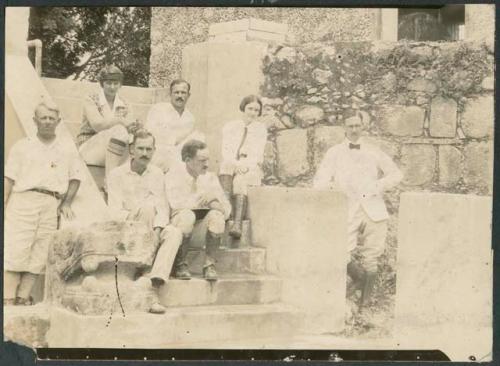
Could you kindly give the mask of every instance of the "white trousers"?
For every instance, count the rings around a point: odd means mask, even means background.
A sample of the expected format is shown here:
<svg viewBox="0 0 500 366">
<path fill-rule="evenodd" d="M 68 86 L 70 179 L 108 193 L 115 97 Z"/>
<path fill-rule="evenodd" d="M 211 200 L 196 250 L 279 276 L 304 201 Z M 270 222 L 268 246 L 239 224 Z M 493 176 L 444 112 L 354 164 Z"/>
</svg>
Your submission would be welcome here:
<svg viewBox="0 0 500 366">
<path fill-rule="evenodd" d="M 243 174 L 235 174 L 235 168 L 234 164 L 226 162 L 222 162 L 219 172 L 220 175 L 229 175 L 233 176 L 233 194 L 247 195 L 249 185 L 250 186 L 260 186 L 262 179 L 262 170 L 257 166 L 249 169 L 247 173 Z"/>
<path fill-rule="evenodd" d="M 6 271 L 19 272 L 29 272 L 35 274 L 40 274 L 44 273 L 47 260 L 49 246 L 51 237 L 57 228 L 57 208 L 60 201 L 49 195 L 31 191 L 17 193 L 13 192 L 9 198 L 5 213 L 4 240 L 4 268 Z"/>
<path fill-rule="evenodd" d="M 224 215 L 220 212 L 216 210 L 210 210 L 204 218 L 203 220 L 196 221 L 195 215 L 193 211 L 188 209 L 182 209 L 184 210 L 179 210 L 173 213 L 171 220 L 173 225 L 181 230 L 182 233 L 186 236 L 191 235 L 194 229 L 195 224 L 205 226 L 212 234 L 220 234 L 224 233 L 225 227 L 225 219 Z"/>
<path fill-rule="evenodd" d="M 360 206 L 349 223 L 348 230 L 348 250 L 352 253 L 356 248 L 362 256 L 362 263 L 365 270 L 373 272 L 377 270 L 378 259 L 384 252 L 387 230 L 387 220 L 383 220 L 376 222 L 369 217 L 361 206 Z"/>
</svg>

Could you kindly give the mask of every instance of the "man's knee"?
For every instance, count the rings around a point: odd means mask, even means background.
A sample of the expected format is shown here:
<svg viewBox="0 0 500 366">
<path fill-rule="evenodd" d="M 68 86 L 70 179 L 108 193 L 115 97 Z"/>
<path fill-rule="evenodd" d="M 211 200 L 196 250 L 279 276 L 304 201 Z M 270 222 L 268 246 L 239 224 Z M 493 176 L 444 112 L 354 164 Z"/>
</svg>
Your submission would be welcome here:
<svg viewBox="0 0 500 366">
<path fill-rule="evenodd" d="M 196 219 L 196 217 L 193 211 L 188 209 L 184 209 L 186 210 L 182 210 L 176 214 L 173 220 L 173 224 L 178 228 L 179 228 L 184 235 L 188 235 L 192 233 Z"/>
<path fill-rule="evenodd" d="M 208 230 L 212 233 L 217 234 L 221 234 L 224 232 L 225 226 L 225 219 L 224 214 L 217 210 L 210 210 L 207 215 L 208 226 Z"/>
<path fill-rule="evenodd" d="M 119 124 L 117 124 L 109 129 L 110 142 L 113 139 L 128 143 L 129 135 L 127 129 L 123 125 Z"/>
</svg>

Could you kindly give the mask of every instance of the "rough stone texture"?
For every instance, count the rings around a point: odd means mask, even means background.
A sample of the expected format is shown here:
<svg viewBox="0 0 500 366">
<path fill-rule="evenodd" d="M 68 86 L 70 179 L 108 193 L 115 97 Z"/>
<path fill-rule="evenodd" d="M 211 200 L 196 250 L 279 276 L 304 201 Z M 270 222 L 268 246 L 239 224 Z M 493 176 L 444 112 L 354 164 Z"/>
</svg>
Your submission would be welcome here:
<svg viewBox="0 0 500 366">
<path fill-rule="evenodd" d="M 49 308 L 43 303 L 32 306 L 4 306 L 3 310 L 4 316 L 3 327 L 4 341 L 8 340 L 33 348 L 48 347 L 46 336 L 50 325 L 49 312 Z"/>
<path fill-rule="evenodd" d="M 181 66 L 182 49 L 190 44 L 208 41 L 208 30 L 210 24 L 247 18 L 254 18 L 288 24 L 288 43 L 294 43 L 313 42 L 328 39 L 340 41 L 365 40 L 371 40 L 376 38 L 377 16 L 379 9 L 361 8 L 260 8 L 256 7 L 252 8 L 204 8 L 154 7 L 152 11 L 151 30 L 150 86 L 167 86 L 170 81 L 181 75 Z M 177 28 L 178 32 L 170 31 Z"/>
<path fill-rule="evenodd" d="M 493 91 L 494 89 L 494 78 L 493 76 L 489 76 L 485 78 L 484 78 L 481 84 L 481 87 L 486 91 Z"/>
<path fill-rule="evenodd" d="M 315 129 L 314 134 L 313 150 L 314 152 L 314 160 L 315 166 L 319 165 L 328 149 L 337 144 L 343 141 L 345 137 L 345 132 L 343 127 L 337 126 L 320 126 Z"/>
<path fill-rule="evenodd" d="M 307 127 L 315 124 L 323 120 L 325 114 L 322 108 L 312 105 L 307 105 L 302 107 L 295 113 L 294 117 L 295 119 L 301 127 Z"/>
<path fill-rule="evenodd" d="M 381 112 L 380 121 L 379 119 L 380 126 L 383 132 L 397 136 L 419 136 L 422 134 L 424 121 L 424 109 L 416 106 L 402 106 L 397 105 L 393 106 L 384 106 Z"/>
<path fill-rule="evenodd" d="M 138 310 L 147 310 L 151 297 L 148 293 L 149 287 L 138 281 L 133 281 L 137 269 L 147 269 L 152 264 L 156 251 L 153 232 L 141 223 L 109 221 L 95 224 L 88 227 L 69 228 L 55 233 L 49 252 L 46 274 L 47 278 L 47 298 L 50 303 L 58 304 L 84 314 L 102 314 L 115 306 L 117 298 L 115 276 L 115 270 L 121 291 L 121 303 L 127 311 Z M 141 296 L 136 295 L 142 292 Z"/>
<path fill-rule="evenodd" d="M 465 163 L 465 183 L 479 189 L 487 189 L 488 194 L 492 194 L 493 176 L 493 144 L 491 140 L 488 141 L 468 144 L 464 149 Z"/>
<path fill-rule="evenodd" d="M 275 162 L 276 162 L 276 154 L 274 144 L 269 140 L 266 144 L 264 152 L 264 159 L 262 167 L 264 174 L 263 180 L 265 182 L 269 180 L 277 179 L 277 174 Z"/>
<path fill-rule="evenodd" d="M 492 350 L 492 268 L 491 236 L 492 202 L 491 197 L 438 193 L 408 193 L 401 194 L 399 214 L 395 335 L 396 337 L 415 340 L 414 349 L 427 349 L 437 344 L 451 359 L 467 361 L 471 355 L 476 359 L 487 359 Z"/>
<path fill-rule="evenodd" d="M 434 175 L 436 155 L 435 148 L 430 145 L 419 145 L 416 144 L 412 145 L 403 145 L 401 153 L 401 165 L 404 176 L 402 183 L 406 185 L 413 186 L 421 185 L 429 182 L 433 179 Z"/>
<path fill-rule="evenodd" d="M 315 69 L 312 74 L 314 79 L 314 80 L 320 84 L 324 84 L 328 83 L 330 77 L 333 75 L 331 71 L 327 70 L 319 69 Z"/>
<path fill-rule="evenodd" d="M 369 136 L 364 136 L 365 141 L 374 145 L 378 147 L 385 153 L 393 159 L 397 158 L 399 154 L 399 151 L 398 144 L 393 142 L 389 140 L 383 139 L 379 137 Z"/>
<path fill-rule="evenodd" d="M 249 192 L 249 208 L 254 244 L 266 248 L 267 269 L 270 273 L 278 275 L 283 281 L 282 302 L 296 306 L 305 313 L 305 322 L 310 330 L 316 332 L 332 332 L 339 331 L 344 327 L 346 274 L 345 267 L 347 252 L 347 201 L 343 194 L 327 191 L 320 191 L 312 189 L 273 187 L 250 187 Z M 318 278 L 336 278 L 336 281 L 318 281 Z M 291 215 L 292 211 L 301 214 Z"/>
<path fill-rule="evenodd" d="M 426 79 L 420 78 L 412 80 L 408 85 L 406 89 L 414 91 L 425 92 L 431 94 L 435 92 L 437 88 L 435 84 L 432 82 Z"/>
<path fill-rule="evenodd" d="M 431 106 L 431 114 L 429 131 L 431 136 L 436 137 L 455 137 L 457 120 L 457 103 L 452 99 L 443 98 L 438 96 L 432 99 Z"/>
<path fill-rule="evenodd" d="M 462 155 L 460 150 L 452 146 L 443 145 L 439 147 L 438 151 L 439 157 L 439 183 L 446 187 L 453 187 L 459 180 L 462 176 L 463 167 L 462 160 Z"/>
<path fill-rule="evenodd" d="M 307 156 L 308 147 L 307 138 L 307 131 L 300 129 L 292 129 L 290 130 L 280 132 L 277 137 L 277 144 L 278 160 L 279 164 L 278 169 L 279 179 L 285 180 L 299 176 L 308 173 L 309 167 Z"/>
<path fill-rule="evenodd" d="M 494 100 L 492 95 L 484 95 L 486 96 L 481 96 L 475 99 L 468 100 L 464 107 L 464 111 L 462 115 L 461 124 L 466 136 L 474 138 L 480 138 L 493 135 L 494 114 Z"/>
</svg>

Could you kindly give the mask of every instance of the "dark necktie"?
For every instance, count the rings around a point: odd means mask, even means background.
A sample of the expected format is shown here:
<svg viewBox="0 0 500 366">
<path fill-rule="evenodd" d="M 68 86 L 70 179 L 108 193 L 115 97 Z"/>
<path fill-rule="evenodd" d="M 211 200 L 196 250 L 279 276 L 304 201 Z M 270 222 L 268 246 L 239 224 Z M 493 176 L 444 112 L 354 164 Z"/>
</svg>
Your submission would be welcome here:
<svg viewBox="0 0 500 366">
<path fill-rule="evenodd" d="M 352 149 L 358 149 L 359 151 L 360 147 L 360 144 L 355 144 L 349 143 L 349 148 Z"/>
<path fill-rule="evenodd" d="M 245 142 L 247 135 L 248 131 L 248 127 L 246 125 L 243 133 L 241 142 L 237 150 L 236 157 L 237 160 L 239 160 L 241 156 L 240 157 L 241 152 L 240 152 Z"/>
</svg>

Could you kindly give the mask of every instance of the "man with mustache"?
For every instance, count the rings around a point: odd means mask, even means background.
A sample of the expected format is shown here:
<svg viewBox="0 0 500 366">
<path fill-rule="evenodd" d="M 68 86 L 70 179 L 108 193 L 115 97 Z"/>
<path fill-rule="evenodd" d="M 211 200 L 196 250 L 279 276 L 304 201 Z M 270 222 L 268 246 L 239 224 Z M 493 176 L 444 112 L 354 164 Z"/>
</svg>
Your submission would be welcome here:
<svg viewBox="0 0 500 366">
<path fill-rule="evenodd" d="M 348 199 L 348 250 L 352 257 L 347 267 L 347 272 L 355 286 L 361 287 L 361 297 L 357 313 L 362 316 L 365 309 L 370 305 L 377 275 L 378 259 L 384 252 L 387 230 L 387 223 L 389 216 L 382 196 L 383 192 L 396 186 L 402 179 L 402 174 L 390 157 L 362 137 L 363 127 L 363 122 L 360 114 L 345 120 L 344 126 L 346 138 L 343 142 L 330 148 L 325 155 L 317 171 L 314 181 L 314 187 L 320 189 L 332 188 L 345 193 Z M 361 254 L 361 266 L 354 259 L 355 254 Z M 379 177 L 380 171 L 384 176 Z"/>
<path fill-rule="evenodd" d="M 4 260 L 4 305 L 32 305 L 30 293 L 38 276 L 44 273 L 51 234 L 57 229 L 58 214 L 71 221 L 74 217 L 71 205 L 78 190 L 82 176 L 78 161 L 80 157 L 56 136 L 56 129 L 61 120 L 58 107 L 46 100 L 36 106 L 33 119 L 38 133 L 33 137 L 27 137 L 19 141 L 12 147 L 5 167 L 4 184 L 5 229 L 4 238 L 5 255 Z"/>
<path fill-rule="evenodd" d="M 134 135 L 134 139 L 130 146 L 130 161 L 114 169 L 110 174 L 108 184 L 109 197 L 108 204 L 117 219 L 143 222 L 154 231 L 155 239 L 159 246 L 150 274 L 151 281 L 156 294 L 160 286 L 164 284 L 168 278 L 177 252 L 182 240 L 182 234 L 179 229 L 169 224 L 169 211 L 164 193 L 163 174 L 159 168 L 150 164 L 152 158 L 155 152 L 155 139 L 150 132 L 143 130 L 139 130 Z M 159 302 L 157 295 L 149 312 L 156 313 L 164 313 L 165 309 Z"/>
<path fill-rule="evenodd" d="M 165 176 L 165 183 L 167 198 L 172 210 L 171 220 L 173 224 L 181 230 L 183 235 L 182 243 L 177 254 L 174 265 L 174 276 L 180 279 L 190 279 L 191 275 L 188 269 L 188 264 L 186 260 L 190 240 L 195 224 L 204 220 L 207 224 L 205 261 L 203 268 L 203 274 L 206 280 L 213 281 L 217 280 L 217 275 L 215 267 L 215 255 L 225 228 L 225 222 L 228 218 L 231 210 L 231 206 L 220 184 L 217 176 L 213 172 L 208 172 L 209 150 L 204 142 L 196 140 L 190 140 L 183 145 L 181 153 L 183 163 L 175 164 Z"/>
<path fill-rule="evenodd" d="M 166 173 L 173 164 L 181 161 L 180 151 L 184 143 L 192 139 L 204 141 L 206 137 L 200 132 L 195 130 L 195 124 L 194 117 L 189 110 L 186 109 L 186 104 L 190 96 L 190 85 L 186 80 L 180 79 L 175 79 L 170 85 L 170 101 L 162 103 L 155 104 L 150 110 L 145 124 L 145 128 L 152 133 L 158 143 L 157 150 L 158 150 L 153 159 L 153 163 Z"/>
</svg>

